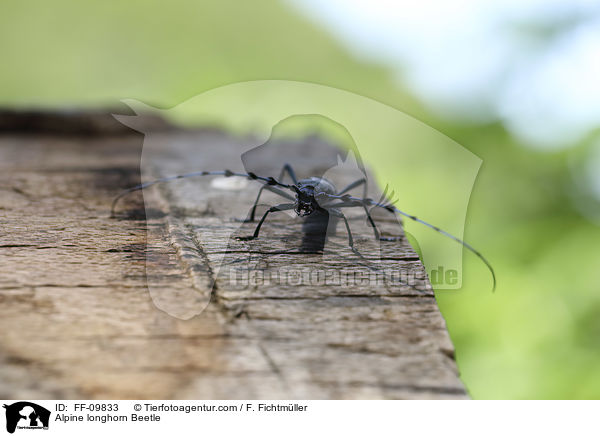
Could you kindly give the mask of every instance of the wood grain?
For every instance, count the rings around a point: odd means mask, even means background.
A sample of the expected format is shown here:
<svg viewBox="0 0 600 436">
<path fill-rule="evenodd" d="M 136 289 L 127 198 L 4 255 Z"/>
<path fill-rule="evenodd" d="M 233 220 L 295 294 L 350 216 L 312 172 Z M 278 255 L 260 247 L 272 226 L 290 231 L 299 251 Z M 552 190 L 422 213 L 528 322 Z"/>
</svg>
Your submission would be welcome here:
<svg viewBox="0 0 600 436">
<path fill-rule="evenodd" d="M 0 133 L 0 302 L 0 398 L 142 398 L 207 399 L 260 398 L 343 399 L 388 398 L 467 398 L 454 361 L 454 350 L 421 263 L 407 240 L 377 244 L 360 210 L 347 210 L 362 259 L 348 249 L 344 228 L 340 223 L 322 255 L 302 252 L 301 220 L 281 212 L 268 219 L 258 240 L 238 241 L 235 236 L 252 234 L 253 224 L 235 220 L 246 217 L 259 186 L 251 183 L 239 190 L 218 185 L 209 177 L 161 185 L 127 197 L 118 207 L 118 219 L 109 219 L 110 200 L 122 189 L 139 182 L 140 155 L 143 179 L 193 170 L 244 169 L 239 155 L 262 143 L 256 138 L 236 138 L 215 130 L 187 131 L 164 129 L 143 135 L 115 130 L 111 135 L 31 132 L 10 131 Z M 275 176 L 283 159 L 299 163 L 300 172 L 332 175 L 339 187 L 356 175 L 324 168 L 323 154 L 336 155 L 338 150 L 314 137 L 301 141 L 275 144 L 269 160 L 259 160 L 260 171 Z M 395 271 L 413 280 L 406 284 L 367 280 L 374 272 Z M 383 232 L 401 235 L 401 229 L 392 216 L 376 215 Z M 272 280 L 245 284 L 244 272 L 268 277 Z M 336 276 L 347 278 L 362 274 L 361 281 L 343 285 Z M 282 202 L 269 192 L 260 203 Z M 370 194 L 377 197 L 378 189 L 371 185 Z"/>
</svg>

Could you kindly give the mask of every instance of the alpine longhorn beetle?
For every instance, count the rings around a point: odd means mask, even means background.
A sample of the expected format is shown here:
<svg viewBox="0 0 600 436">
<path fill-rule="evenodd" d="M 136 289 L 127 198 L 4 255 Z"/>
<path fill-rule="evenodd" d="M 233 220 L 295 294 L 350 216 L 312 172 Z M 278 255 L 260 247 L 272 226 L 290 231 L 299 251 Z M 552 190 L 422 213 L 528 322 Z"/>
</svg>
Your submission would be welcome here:
<svg viewBox="0 0 600 436">
<path fill-rule="evenodd" d="M 348 236 L 348 244 L 352 250 L 356 252 L 352 235 L 348 221 L 341 209 L 351 207 L 361 207 L 365 212 L 369 223 L 373 229 L 375 238 L 384 241 L 392 241 L 397 238 L 390 238 L 382 237 L 367 207 L 376 207 L 384 209 L 394 214 L 396 213 L 418 223 L 422 224 L 459 243 L 480 258 L 490 271 L 493 281 L 493 291 L 496 287 L 496 278 L 494 270 L 490 263 L 481 253 L 466 242 L 438 227 L 405 212 L 395 207 L 392 202 L 382 203 L 366 197 L 366 178 L 359 179 L 351 183 L 339 192 L 332 182 L 322 177 L 314 177 L 298 180 L 291 165 L 285 163 L 278 178 L 259 176 L 253 172 L 239 173 L 228 170 L 220 171 L 202 171 L 161 178 L 134 186 L 120 193 L 113 201 L 111 208 L 111 217 L 115 216 L 114 211 L 119 199 L 132 192 L 144 189 L 155 184 L 181 179 L 202 176 L 242 177 L 262 183 L 261 187 L 248 217 L 244 222 L 254 222 L 256 209 L 262 192 L 266 189 L 290 201 L 270 207 L 259 220 L 253 235 L 239 238 L 241 240 L 250 240 L 258 238 L 261 227 L 270 213 L 289 210 L 293 210 L 300 217 L 307 217 L 316 213 L 326 213 L 343 220 Z M 354 197 L 346 193 L 353 189 L 364 184 L 364 193 L 363 198 Z M 286 172 L 294 184 L 281 183 Z"/>
</svg>

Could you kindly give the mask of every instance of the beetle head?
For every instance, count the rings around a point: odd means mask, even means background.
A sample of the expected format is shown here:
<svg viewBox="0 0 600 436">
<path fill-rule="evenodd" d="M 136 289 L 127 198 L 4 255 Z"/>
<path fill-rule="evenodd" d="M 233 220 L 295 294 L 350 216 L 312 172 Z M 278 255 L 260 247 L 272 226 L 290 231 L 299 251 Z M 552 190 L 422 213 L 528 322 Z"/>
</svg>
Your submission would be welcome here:
<svg viewBox="0 0 600 436">
<path fill-rule="evenodd" d="M 300 185 L 294 186 L 296 193 L 296 199 L 295 206 L 294 210 L 298 216 L 302 217 L 307 216 L 311 214 L 316 210 L 317 206 L 314 194 L 314 186 L 310 185 L 302 185 L 298 184 Z"/>
</svg>

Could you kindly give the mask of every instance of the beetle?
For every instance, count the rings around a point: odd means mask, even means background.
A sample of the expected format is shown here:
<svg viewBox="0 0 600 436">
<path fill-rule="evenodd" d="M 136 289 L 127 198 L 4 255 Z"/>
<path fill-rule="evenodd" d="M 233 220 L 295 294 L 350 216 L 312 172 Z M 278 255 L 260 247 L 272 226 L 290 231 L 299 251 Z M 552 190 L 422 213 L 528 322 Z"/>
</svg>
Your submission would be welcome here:
<svg viewBox="0 0 600 436">
<path fill-rule="evenodd" d="M 276 205 L 269 208 L 260 219 L 252 235 L 238 238 L 240 240 L 250 240 L 258 238 L 263 224 L 269 214 L 282 211 L 292 210 L 300 217 L 306 218 L 304 230 L 308 230 L 307 224 L 318 224 L 316 233 L 324 235 L 327 224 L 326 217 L 332 216 L 337 219 L 343 220 L 348 236 L 348 245 L 355 252 L 354 242 L 348 221 L 342 209 L 350 207 L 359 207 L 363 209 L 374 232 L 375 238 L 384 241 L 392 241 L 398 238 L 382 237 L 369 211 L 368 207 L 377 207 L 402 216 L 426 226 L 460 244 L 476 255 L 487 267 L 492 275 L 494 291 L 496 287 L 496 277 L 494 269 L 488 260 L 477 250 L 468 243 L 444 230 L 417 217 L 401 210 L 394 206 L 393 202 L 376 201 L 366 197 L 367 178 L 358 179 L 339 191 L 332 182 L 322 177 L 315 176 L 298 180 L 291 165 L 285 163 L 278 178 L 260 176 L 253 172 L 239 173 L 228 170 L 220 171 L 200 171 L 162 178 L 151 181 L 129 188 L 118 195 L 113 201 L 111 208 L 111 217 L 115 216 L 114 211 L 119 199 L 132 192 L 143 189 L 156 184 L 181 179 L 202 176 L 242 177 L 262 183 L 261 187 L 248 217 L 244 222 L 254 222 L 257 205 L 262 193 L 266 189 L 290 201 Z M 362 184 L 364 188 L 364 194 L 362 198 L 354 197 L 347 193 Z M 286 174 L 291 178 L 293 184 L 286 184 L 281 181 Z"/>
</svg>

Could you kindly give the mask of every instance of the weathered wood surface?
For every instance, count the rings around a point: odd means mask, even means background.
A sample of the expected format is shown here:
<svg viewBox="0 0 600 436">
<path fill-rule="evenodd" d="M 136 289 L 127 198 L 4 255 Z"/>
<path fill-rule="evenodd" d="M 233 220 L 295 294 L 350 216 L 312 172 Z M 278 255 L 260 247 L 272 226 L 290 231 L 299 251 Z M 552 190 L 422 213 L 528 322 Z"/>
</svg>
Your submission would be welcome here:
<svg viewBox="0 0 600 436">
<path fill-rule="evenodd" d="M 350 399 L 355 398 L 467 398 L 453 359 L 453 347 L 418 258 L 406 240 L 381 245 L 381 253 L 359 211 L 348 211 L 363 260 L 347 249 L 345 232 L 341 223 L 323 255 L 301 252 L 301 222 L 283 213 L 269 218 L 258 241 L 239 241 L 231 236 L 251 234 L 255 225 L 234 220 L 245 217 L 259 186 L 253 183 L 241 188 L 201 178 L 151 188 L 142 195 L 127 196 L 118 207 L 118 219 L 109 219 L 110 200 L 122 189 L 138 182 L 143 136 L 114 128 L 108 136 L 100 132 L 48 134 L 42 129 L 26 134 L 13 131 L 0 134 L 0 330 L 0 398 L 151 398 L 204 399 L 259 398 Z M 147 135 L 142 162 L 143 178 L 201 169 L 241 169 L 240 154 L 258 144 L 253 139 L 237 139 L 216 131 L 189 132 L 165 130 Z M 284 270 L 303 271 L 368 271 L 392 268 L 413 271 L 418 278 L 412 286 L 366 282 L 351 286 L 317 283 L 274 282 L 245 286 L 231 281 L 234 268 L 248 268 L 267 273 Z M 277 159 L 295 158 L 304 172 L 325 170 L 313 148 L 332 150 L 314 138 L 294 147 L 292 155 L 276 156 L 261 169 L 275 175 Z M 377 215 L 384 231 L 399 233 L 390 216 Z M 342 186 L 351 176 L 333 171 L 337 183 Z M 260 203 L 279 201 L 273 194 L 267 194 Z"/>
</svg>

